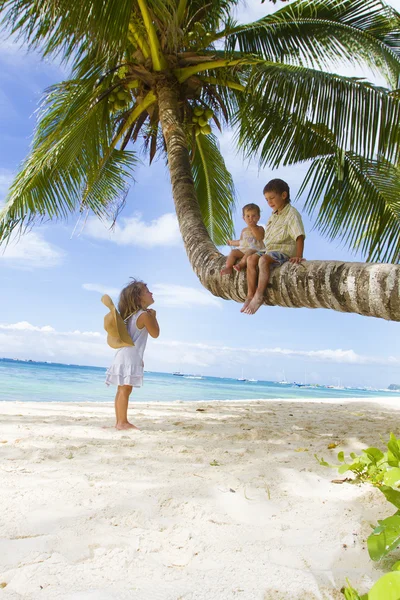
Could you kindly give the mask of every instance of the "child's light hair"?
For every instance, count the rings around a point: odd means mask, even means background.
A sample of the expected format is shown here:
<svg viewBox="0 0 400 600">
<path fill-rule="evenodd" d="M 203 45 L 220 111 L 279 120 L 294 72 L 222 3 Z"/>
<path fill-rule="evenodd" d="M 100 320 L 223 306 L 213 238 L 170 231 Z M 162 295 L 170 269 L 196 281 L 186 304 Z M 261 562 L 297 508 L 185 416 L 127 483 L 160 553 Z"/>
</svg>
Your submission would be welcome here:
<svg viewBox="0 0 400 600">
<path fill-rule="evenodd" d="M 140 298 L 144 288 L 147 287 L 145 283 L 139 280 L 132 278 L 132 281 L 121 290 L 118 303 L 118 310 L 123 320 L 124 320 L 132 314 L 136 312 L 142 308 Z"/>
<path fill-rule="evenodd" d="M 252 203 L 248 203 L 250 204 L 245 205 L 242 210 L 242 214 L 244 217 L 245 212 L 249 210 L 251 210 L 257 212 L 257 213 L 260 218 L 260 207 L 256 204 Z"/>
<path fill-rule="evenodd" d="M 263 190 L 264 196 L 266 192 L 276 192 L 280 194 L 287 193 L 287 197 L 286 202 L 289 203 L 290 201 L 290 189 L 288 184 L 284 180 L 276 178 L 269 181 L 265 186 Z"/>
</svg>

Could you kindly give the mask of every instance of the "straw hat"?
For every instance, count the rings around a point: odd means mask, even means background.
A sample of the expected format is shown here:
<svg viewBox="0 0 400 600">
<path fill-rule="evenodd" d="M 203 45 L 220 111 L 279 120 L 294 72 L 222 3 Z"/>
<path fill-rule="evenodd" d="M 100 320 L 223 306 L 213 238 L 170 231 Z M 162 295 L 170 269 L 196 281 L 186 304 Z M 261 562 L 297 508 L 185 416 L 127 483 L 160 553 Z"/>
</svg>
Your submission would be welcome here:
<svg viewBox="0 0 400 600">
<path fill-rule="evenodd" d="M 107 342 L 109 346 L 115 349 L 122 348 L 120 347 L 135 346 L 129 334 L 124 321 L 115 306 L 110 296 L 106 294 L 101 297 L 102 302 L 110 311 L 104 318 L 104 328 L 107 333 Z"/>
</svg>

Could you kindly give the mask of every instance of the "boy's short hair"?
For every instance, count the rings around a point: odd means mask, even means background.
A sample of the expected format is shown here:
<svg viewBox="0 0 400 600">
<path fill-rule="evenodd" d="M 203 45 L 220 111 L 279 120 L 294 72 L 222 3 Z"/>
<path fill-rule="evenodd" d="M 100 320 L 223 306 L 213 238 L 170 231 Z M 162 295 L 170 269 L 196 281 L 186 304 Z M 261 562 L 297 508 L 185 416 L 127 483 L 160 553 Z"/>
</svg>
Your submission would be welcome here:
<svg viewBox="0 0 400 600">
<path fill-rule="evenodd" d="M 251 210 L 256 211 L 259 217 L 260 217 L 260 207 L 257 205 L 253 203 L 248 203 L 250 204 L 245 205 L 242 210 L 242 214 L 244 217 L 244 215 L 247 210 Z"/>
<path fill-rule="evenodd" d="M 287 195 L 287 202 L 290 202 L 290 191 L 289 186 L 286 182 L 281 179 L 277 178 L 278 179 L 273 179 L 268 182 L 265 186 L 263 190 L 263 195 L 268 192 L 276 192 L 280 194 L 281 194 L 286 191 Z"/>
</svg>

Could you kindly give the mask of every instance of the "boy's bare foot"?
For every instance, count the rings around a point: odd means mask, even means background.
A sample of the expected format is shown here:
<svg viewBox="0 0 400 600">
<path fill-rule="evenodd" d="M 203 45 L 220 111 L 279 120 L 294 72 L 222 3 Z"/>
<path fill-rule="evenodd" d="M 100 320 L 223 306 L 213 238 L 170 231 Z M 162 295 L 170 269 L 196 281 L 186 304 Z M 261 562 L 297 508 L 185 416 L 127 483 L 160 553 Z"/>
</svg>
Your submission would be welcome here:
<svg viewBox="0 0 400 600">
<path fill-rule="evenodd" d="M 232 267 L 226 267 L 222 269 L 221 268 L 220 274 L 223 275 L 227 275 L 232 274 Z"/>
<path fill-rule="evenodd" d="M 248 307 L 251 302 L 253 298 L 251 297 L 247 297 L 244 304 L 241 309 L 241 313 L 246 312 L 247 307 Z"/>
<path fill-rule="evenodd" d="M 234 264 L 233 269 L 234 269 L 238 272 L 240 272 L 243 268 L 245 266 L 240 263 L 239 263 L 235 265 Z"/>
<path fill-rule="evenodd" d="M 262 294 L 258 294 L 256 293 L 254 297 L 243 312 L 247 314 L 255 314 L 262 304 L 263 302 L 263 296 Z"/>
<path fill-rule="evenodd" d="M 123 430 L 132 429 L 139 430 L 139 428 L 132 424 L 128 422 L 124 423 L 117 423 L 114 427 L 118 430 Z"/>
</svg>

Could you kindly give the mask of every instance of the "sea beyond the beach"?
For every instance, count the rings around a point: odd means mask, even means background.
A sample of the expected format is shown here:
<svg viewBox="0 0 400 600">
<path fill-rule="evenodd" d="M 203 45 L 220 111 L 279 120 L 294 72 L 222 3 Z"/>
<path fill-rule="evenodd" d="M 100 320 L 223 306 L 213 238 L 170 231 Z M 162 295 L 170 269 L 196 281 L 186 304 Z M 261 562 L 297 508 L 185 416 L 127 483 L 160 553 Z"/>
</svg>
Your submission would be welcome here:
<svg viewBox="0 0 400 600">
<path fill-rule="evenodd" d="M 145 372 L 144 386 L 133 391 L 132 400 L 136 402 L 207 401 L 274 399 L 288 400 L 293 399 L 302 400 L 344 398 L 369 398 L 386 396 L 392 399 L 393 393 L 380 390 L 371 390 L 318 386 L 299 386 L 292 383 L 280 383 L 268 381 L 241 381 L 234 379 L 191 375 L 177 376 L 170 373 Z M 104 385 L 106 368 L 102 367 L 82 366 L 42 362 L 22 361 L 11 359 L 0 359 L 0 401 L 70 402 L 110 402 L 114 400 L 115 388 Z"/>
</svg>

